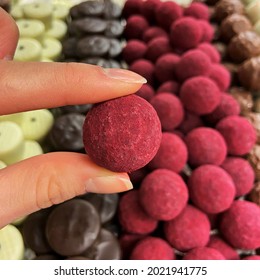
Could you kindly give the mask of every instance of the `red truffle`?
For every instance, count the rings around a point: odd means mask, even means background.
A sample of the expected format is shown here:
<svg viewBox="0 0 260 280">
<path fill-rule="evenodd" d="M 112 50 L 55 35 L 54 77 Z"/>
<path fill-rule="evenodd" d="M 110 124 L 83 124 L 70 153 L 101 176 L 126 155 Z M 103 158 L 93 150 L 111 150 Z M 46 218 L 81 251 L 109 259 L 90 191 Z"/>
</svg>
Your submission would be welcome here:
<svg viewBox="0 0 260 280">
<path fill-rule="evenodd" d="M 124 5 L 122 12 L 122 16 L 123 14 L 124 18 L 128 18 L 129 17 L 136 14 L 140 14 L 141 10 L 141 8 L 143 1 L 141 0 L 127 0 Z"/>
<path fill-rule="evenodd" d="M 130 257 L 131 260 L 171 260 L 175 259 L 175 256 L 173 248 L 164 240 L 160 238 L 156 237 L 150 237 L 150 236 L 143 239 L 137 243 L 137 244 L 134 248 Z"/>
<path fill-rule="evenodd" d="M 199 50 L 195 49 L 196 50 L 191 50 L 186 52 L 181 58 L 179 62 L 176 67 L 176 72 L 177 76 L 180 81 L 184 81 L 192 77 L 199 76 L 207 76 L 211 68 L 211 62 L 208 56 L 203 52 Z"/>
<path fill-rule="evenodd" d="M 252 149 L 256 141 L 256 132 L 253 126 L 248 120 L 243 117 L 237 116 L 229 116 L 224 118 L 217 123 L 216 129 L 221 133 L 225 140 L 227 145 L 228 151 L 230 155 L 238 156 L 245 155 Z"/>
<path fill-rule="evenodd" d="M 156 26 L 152 26 L 147 29 L 146 30 L 143 35 L 143 41 L 147 43 L 152 40 L 158 37 L 164 37 L 168 38 L 168 36 L 166 32 L 161 28 Z"/>
<path fill-rule="evenodd" d="M 253 250 L 260 247 L 260 207 L 254 203 L 242 200 L 236 200 L 227 211 L 223 213 L 222 218 L 220 222 L 220 232 L 224 237 L 233 247 L 241 249 Z"/>
<path fill-rule="evenodd" d="M 129 95 L 97 104 L 87 114 L 83 127 L 83 141 L 87 153 L 94 162 L 101 166 L 117 172 L 130 172 L 140 168 L 147 164 L 156 154 L 161 142 L 161 126 L 160 121 L 153 107 L 145 100 L 135 95 Z"/>
<path fill-rule="evenodd" d="M 173 2 L 169 1 L 165 2 L 163 2 L 157 7 L 155 15 L 156 15 L 156 20 L 158 25 L 166 30 L 169 30 L 170 27 L 173 22 L 182 17 L 183 11 L 181 7 L 177 4 Z"/>
<path fill-rule="evenodd" d="M 200 115 L 211 113 L 218 106 L 220 102 L 221 94 L 218 88 L 214 82 L 210 78 L 204 77 L 199 76 L 195 77 L 189 79 L 185 81 L 181 88 L 180 93 L 180 97 L 186 109 L 195 114 Z"/>
<path fill-rule="evenodd" d="M 124 48 L 122 52 L 123 59 L 129 64 L 133 63 L 136 60 L 143 58 L 146 52 L 147 48 L 146 43 L 145 45 L 142 41 L 136 40 L 129 40 Z"/>
<path fill-rule="evenodd" d="M 202 34 L 202 32 L 200 24 L 196 19 L 189 17 L 184 17 L 177 20 L 171 25 L 170 34 L 170 40 L 173 47 L 184 51 L 189 49 L 194 48 L 201 42 Z"/>
<path fill-rule="evenodd" d="M 176 75 L 175 74 L 175 70 L 180 58 L 179 56 L 172 53 L 168 53 L 170 54 L 165 54 L 158 58 L 155 65 L 155 75 L 158 81 L 161 83 L 174 79 Z"/>
<path fill-rule="evenodd" d="M 208 7 L 205 4 L 196 2 L 195 3 L 191 3 L 191 5 L 184 10 L 184 15 L 186 16 L 190 16 L 195 18 L 204 20 L 208 21 L 210 16 Z"/>
<path fill-rule="evenodd" d="M 233 180 L 227 172 L 221 168 L 217 166 L 213 165 L 202 165 L 194 170 L 191 175 L 189 179 L 188 184 L 190 192 L 190 198 L 194 204 L 205 212 L 210 214 L 214 214 L 222 212 L 228 209 L 231 205 L 234 199 L 235 195 L 235 188 Z"/>
<path fill-rule="evenodd" d="M 187 147 L 180 137 L 172 133 L 168 133 L 166 132 L 161 135 L 163 136 L 162 137 L 161 144 L 157 153 L 150 163 L 148 165 L 149 168 L 154 169 L 162 168 L 164 169 L 168 169 L 178 173 L 179 172 L 183 169 L 187 161 L 188 155 Z"/>
<path fill-rule="evenodd" d="M 227 260 L 238 260 L 239 258 L 239 256 L 236 250 L 224 241 L 223 239 L 216 235 L 212 235 L 208 244 L 207 243 L 207 247 L 209 247 L 215 249 L 221 253 Z"/>
<path fill-rule="evenodd" d="M 212 25 L 208 22 L 203 20 L 198 20 L 198 22 L 200 26 L 202 35 L 201 36 L 201 40 L 199 41 L 204 42 L 208 42 L 208 43 L 212 41 L 214 37 L 214 29 Z"/>
<path fill-rule="evenodd" d="M 241 196 L 247 194 L 252 190 L 254 182 L 255 176 L 253 168 L 251 166 L 248 161 L 242 158 L 236 157 L 228 157 L 223 163 L 221 167 L 231 176 L 234 182 L 236 189 L 236 196 Z"/>
<path fill-rule="evenodd" d="M 235 115 L 239 115 L 240 111 L 240 106 L 236 99 L 231 95 L 230 94 L 222 93 L 220 103 L 214 111 L 209 114 L 204 116 L 204 120 L 211 124 L 215 124 L 222 119 L 228 116 Z"/>
<path fill-rule="evenodd" d="M 136 96 L 137 94 L 138 96 L 143 98 L 148 101 L 150 101 L 153 97 L 155 94 L 154 90 L 149 84 L 145 84 L 136 92 Z"/>
<path fill-rule="evenodd" d="M 206 54 L 207 54 L 210 59 L 212 63 L 219 63 L 221 59 L 220 55 L 216 48 L 212 45 L 208 43 L 204 42 L 206 43 L 200 43 L 202 44 L 198 45 L 198 49 L 205 53 Z"/>
<path fill-rule="evenodd" d="M 176 81 L 167 81 L 160 85 L 161 86 L 157 89 L 157 93 L 168 92 L 170 92 L 174 94 L 178 95 L 180 86 Z"/>
<path fill-rule="evenodd" d="M 188 149 L 189 158 L 189 162 L 192 166 L 196 167 L 201 165 L 208 164 L 221 165 L 225 159 L 227 152 L 227 147 L 224 139 L 220 133 L 216 130 L 211 128 L 205 127 L 200 127 L 194 129 L 188 133 L 185 139 L 186 144 Z"/>
<path fill-rule="evenodd" d="M 166 169 L 157 169 L 146 176 L 141 185 L 139 192 L 139 200 L 141 205 L 147 214 L 153 218 L 159 220 L 167 221 L 173 219 L 183 210 L 187 203 L 188 199 L 188 190 L 186 185 L 181 177 L 176 173 Z"/>
<path fill-rule="evenodd" d="M 137 60 L 131 64 L 129 69 L 134 72 L 138 73 L 139 74 L 147 79 L 148 83 L 152 85 L 154 80 L 154 72 L 155 68 L 153 64 L 149 61 L 145 59 L 141 59 Z"/>
<path fill-rule="evenodd" d="M 198 247 L 200 248 L 195 248 L 188 252 L 183 258 L 183 260 L 225 260 L 225 258 L 220 252 L 215 249 L 206 247 Z"/>
<path fill-rule="evenodd" d="M 139 197 L 138 199 L 139 194 L 137 190 L 133 190 L 123 195 L 119 203 L 119 211 L 118 209 L 119 217 L 119 222 L 122 228 L 125 232 L 139 234 L 148 234 L 152 232 L 156 229 L 157 225 L 157 221 L 146 214 L 142 208 L 139 203 Z"/>
<path fill-rule="evenodd" d="M 151 105 L 153 106 L 157 113 L 161 122 L 162 128 L 163 130 L 170 131 L 179 126 L 181 123 L 184 117 L 184 112 L 182 104 L 178 97 L 170 93 L 160 93 L 162 94 L 155 95 L 150 101 Z"/>
<path fill-rule="evenodd" d="M 159 37 L 149 41 L 149 42 L 147 46 L 146 57 L 149 60 L 153 62 L 157 62 L 156 61 L 159 57 L 172 51 L 172 49 L 169 42 L 169 39 L 165 37 Z"/>
<path fill-rule="evenodd" d="M 179 127 L 179 129 L 182 133 L 186 134 L 188 133 L 195 128 L 196 128 L 204 126 L 202 119 L 198 116 L 187 111 L 186 110 L 184 119 Z"/>
<path fill-rule="evenodd" d="M 253 256 L 249 256 L 242 259 L 243 260 L 260 260 L 260 255 L 251 255 Z"/>
<path fill-rule="evenodd" d="M 144 1 L 141 7 L 141 14 L 151 23 L 153 23 L 155 20 L 155 15 L 156 9 L 160 4 L 161 3 L 160 0 L 148 0 Z"/>
<path fill-rule="evenodd" d="M 143 34 L 148 27 L 149 25 L 146 19 L 143 17 L 139 15 L 133 15 L 128 18 L 125 29 L 125 33 L 126 39 L 142 39 Z"/>
<path fill-rule="evenodd" d="M 175 248 L 180 251 L 187 251 L 197 247 L 207 246 L 206 245 L 208 242 L 210 234 L 210 224 L 207 216 L 202 212 L 193 206 L 187 205 L 181 213 L 174 219 L 164 223 L 164 229 L 166 238 L 171 245 Z"/>
<path fill-rule="evenodd" d="M 145 237 L 144 235 L 132 234 L 122 234 L 119 240 L 120 246 L 122 253 L 122 259 L 126 260 L 129 259 L 129 258 L 134 247 L 138 242 L 139 241 Z"/>
<path fill-rule="evenodd" d="M 226 91 L 230 85 L 231 79 L 230 73 L 223 65 L 217 64 L 212 64 L 211 66 L 211 70 L 209 74 L 209 76 L 218 86 L 221 91 Z"/>
<path fill-rule="evenodd" d="M 144 179 L 148 172 L 146 168 L 145 167 L 140 169 L 139 169 L 129 173 L 129 176 L 131 181 L 134 185 L 137 184 L 138 184 Z"/>
</svg>

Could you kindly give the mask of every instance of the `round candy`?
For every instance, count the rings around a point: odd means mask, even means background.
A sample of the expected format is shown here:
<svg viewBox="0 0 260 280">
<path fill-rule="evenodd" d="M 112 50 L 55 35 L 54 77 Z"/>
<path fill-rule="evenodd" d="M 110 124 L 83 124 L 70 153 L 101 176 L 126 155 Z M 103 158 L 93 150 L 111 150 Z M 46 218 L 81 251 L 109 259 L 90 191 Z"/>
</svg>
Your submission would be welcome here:
<svg viewBox="0 0 260 280">
<path fill-rule="evenodd" d="M 128 41 L 122 52 L 122 55 L 125 61 L 129 64 L 130 64 L 136 60 L 143 58 L 146 52 L 147 48 L 146 43 L 145 45 L 142 41 L 133 39 Z"/>
<path fill-rule="evenodd" d="M 43 37 L 43 35 L 45 31 L 45 27 L 44 25 L 41 21 L 37 20 L 23 19 L 19 19 L 21 20 L 17 20 L 16 23 L 18 27 L 20 36 L 20 38 L 28 38 L 35 39 L 39 41 L 41 41 Z"/>
<path fill-rule="evenodd" d="M 141 0 L 127 0 L 124 5 L 122 12 L 123 16 L 126 18 L 134 14 L 140 14 L 141 10 L 141 8 L 143 1 Z"/>
<path fill-rule="evenodd" d="M 155 38 L 148 42 L 147 46 L 147 50 L 145 54 L 145 57 L 149 60 L 155 63 L 158 58 L 163 55 L 172 51 L 172 49 L 170 45 L 169 40 L 167 37 L 157 37 L 159 38 Z"/>
<path fill-rule="evenodd" d="M 157 93 L 164 92 L 170 92 L 174 94 L 178 95 L 180 86 L 176 81 L 171 80 L 166 82 L 165 82 L 157 89 Z"/>
<path fill-rule="evenodd" d="M 181 124 L 178 128 L 183 134 L 187 134 L 188 133 L 192 130 L 196 128 L 204 126 L 202 119 L 198 116 L 194 114 L 187 111 L 186 110 L 184 119 Z"/>
<path fill-rule="evenodd" d="M 206 247 L 202 247 L 198 248 L 195 248 L 188 252 L 183 258 L 183 260 L 225 260 L 225 258 L 220 252 L 215 249 Z"/>
<path fill-rule="evenodd" d="M 193 3 L 188 7 L 184 10 L 184 15 L 186 16 L 190 16 L 195 18 L 200 19 L 207 21 L 208 21 L 210 16 L 209 14 L 209 10 L 207 6 L 205 4 L 201 3 L 197 2 L 199 3 L 194 2 L 196 3 Z"/>
<path fill-rule="evenodd" d="M 232 14 L 243 14 L 244 12 L 244 7 L 240 0 L 221 0 L 215 5 L 215 9 L 214 18 L 219 22 L 220 22 L 226 18 L 228 16 Z"/>
<path fill-rule="evenodd" d="M 137 243 L 137 242 L 146 237 L 145 235 L 131 234 L 123 234 L 120 236 L 119 243 L 120 241 L 120 246 L 122 250 L 122 259 L 125 260 L 129 259 L 131 253 L 133 249 Z"/>
<path fill-rule="evenodd" d="M 6 167 L 6 164 L 2 161 L 0 161 L 0 169 L 2 169 Z"/>
<path fill-rule="evenodd" d="M 56 3 L 58 4 L 53 4 L 53 15 L 54 19 L 62 20 L 66 20 L 69 14 L 69 9 L 66 5 L 60 4 Z"/>
<path fill-rule="evenodd" d="M 97 16 L 101 16 L 104 12 L 105 7 L 104 2 L 98 1 L 85 1 L 81 3 L 76 7 L 78 7 L 79 13 L 81 17 L 91 16 L 93 17 Z"/>
<path fill-rule="evenodd" d="M 39 143 L 35 141 L 31 140 L 25 140 L 24 145 L 24 150 L 22 154 L 21 159 L 22 160 L 33 157 L 39 155 L 43 154 L 43 150 Z"/>
<path fill-rule="evenodd" d="M 130 259 L 133 260 L 171 260 L 175 259 L 175 256 L 173 248 L 164 240 L 160 238 L 156 237 L 146 237 L 137 243 L 134 248 L 131 254 Z"/>
<path fill-rule="evenodd" d="M 252 250 L 260 247 L 260 207 L 257 205 L 251 202 L 240 200 L 238 200 L 233 202 L 232 206 L 222 215 L 220 223 L 220 232 L 229 243 L 236 248 Z"/>
<path fill-rule="evenodd" d="M 143 98 L 148 101 L 150 101 L 153 97 L 155 94 L 154 90 L 149 84 L 145 84 L 136 92 L 136 96 L 137 94 L 138 96 Z"/>
<path fill-rule="evenodd" d="M 42 45 L 43 46 L 42 51 L 42 56 L 49 59 L 53 60 L 57 60 L 61 54 L 62 48 L 61 42 L 56 39 L 52 38 L 45 37 L 47 38 L 44 38 Z"/>
<path fill-rule="evenodd" d="M 260 260 L 260 255 L 251 255 L 253 256 L 244 257 L 243 260 Z"/>
<path fill-rule="evenodd" d="M 124 31 L 126 39 L 142 39 L 143 34 L 148 27 L 149 25 L 146 19 L 140 15 L 131 15 L 127 20 L 126 26 Z"/>
<path fill-rule="evenodd" d="M 250 19 L 252 23 L 256 23 L 259 18 L 259 16 L 260 6 L 258 1 L 253 1 L 247 5 L 246 8 L 246 13 L 249 18 Z"/>
<path fill-rule="evenodd" d="M 206 164 L 208 165 L 203 165 L 195 169 L 192 173 L 189 179 L 188 184 L 190 193 L 190 197 L 192 201 L 195 205 L 201 209 L 206 213 L 212 214 L 216 214 L 224 211 L 228 209 L 231 205 L 234 199 L 235 195 L 235 186 L 233 181 L 230 175 L 223 169 L 217 166 Z"/>
<path fill-rule="evenodd" d="M 156 26 L 152 26 L 148 28 L 147 28 L 145 32 L 143 34 L 142 40 L 147 43 L 152 40 L 158 37 L 164 37 L 168 38 L 168 36 L 166 32 L 161 28 Z"/>
<path fill-rule="evenodd" d="M 192 249 L 198 247 L 206 246 L 209 240 L 210 232 L 210 223 L 207 215 L 193 206 L 187 205 L 181 213 L 174 219 L 170 221 L 165 222 L 164 227 L 165 236 L 169 243 L 176 249 L 180 251 L 187 251 Z"/>
<path fill-rule="evenodd" d="M 66 34 L 67 32 L 67 25 L 62 20 L 56 19 L 52 21 L 52 23 L 51 28 L 48 29 L 45 34 L 46 37 L 50 37 L 58 40 L 62 40 Z"/>
<path fill-rule="evenodd" d="M 214 30 L 212 25 L 208 22 L 204 20 L 198 20 L 198 22 L 200 26 L 202 34 L 201 36 L 201 40 L 202 44 L 204 42 L 208 42 L 208 43 L 212 41 L 213 40 L 215 31 Z"/>
<path fill-rule="evenodd" d="M 22 39 L 19 39 L 18 43 L 14 57 L 14 60 L 19 61 L 25 62 L 26 61 L 38 61 L 41 59 L 42 51 L 42 47 L 40 43 L 35 39 L 24 38 L 20 38 Z"/>
<path fill-rule="evenodd" d="M 151 23 L 155 22 L 156 12 L 157 7 L 161 4 L 161 1 L 159 0 L 147 0 L 142 3 L 140 10 L 142 15 Z"/>
<path fill-rule="evenodd" d="M 154 72 L 155 68 L 153 64 L 149 61 L 145 59 L 141 59 L 137 60 L 133 63 L 130 65 L 129 70 L 130 70 L 137 73 L 142 76 L 146 78 L 148 82 L 148 83 L 152 85 L 154 81 Z"/>
<path fill-rule="evenodd" d="M 231 81 L 231 77 L 229 71 L 223 66 L 219 64 L 212 64 L 209 72 L 209 76 L 218 86 L 221 91 L 223 91 L 227 90 L 229 86 Z"/>
<path fill-rule="evenodd" d="M 83 128 L 83 141 L 88 155 L 98 164 L 111 170 L 119 172 L 129 172 L 140 168 L 147 164 L 155 155 L 159 148 L 161 140 L 161 125 L 156 112 L 150 104 L 142 98 L 135 95 L 130 95 L 98 104 L 91 109 L 87 115 Z"/>
<path fill-rule="evenodd" d="M 212 63 L 219 63 L 220 61 L 220 55 L 216 48 L 212 45 L 208 43 L 204 42 L 206 43 L 200 43 L 202 44 L 198 45 L 198 49 L 206 54 L 207 54 L 210 59 Z"/>
<path fill-rule="evenodd" d="M 46 230 L 46 236 L 49 243 L 52 249 L 59 254 L 65 256 L 73 256 L 80 255 L 93 244 L 97 237 L 99 233 L 100 229 L 100 219 L 98 213 L 94 207 L 89 203 L 81 199 L 73 199 L 58 206 L 53 210 L 49 217 L 47 221 Z"/>
<path fill-rule="evenodd" d="M 168 221 L 174 218 L 179 215 L 186 205 L 188 200 L 188 191 L 186 185 L 181 177 L 177 174 L 169 170 L 163 169 L 157 169 L 151 173 L 146 176 L 142 182 L 139 192 L 139 200 L 141 205 L 148 215 L 155 219 L 160 220 Z"/>
</svg>

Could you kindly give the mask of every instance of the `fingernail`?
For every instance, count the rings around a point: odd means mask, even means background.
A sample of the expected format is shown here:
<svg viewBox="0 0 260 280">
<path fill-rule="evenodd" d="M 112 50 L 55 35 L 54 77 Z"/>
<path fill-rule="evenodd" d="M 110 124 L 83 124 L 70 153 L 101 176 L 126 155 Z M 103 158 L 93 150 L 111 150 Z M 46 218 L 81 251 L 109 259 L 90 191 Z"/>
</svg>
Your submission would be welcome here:
<svg viewBox="0 0 260 280">
<path fill-rule="evenodd" d="M 125 82 L 130 83 L 139 83 L 143 84 L 148 82 L 147 81 L 145 78 L 138 74 L 134 72 L 127 70 L 123 69 L 110 68 L 106 69 L 103 69 L 104 72 L 107 77 L 115 79 Z"/>
<path fill-rule="evenodd" d="M 86 190 L 87 192 L 96 193 L 104 193 L 102 194 L 109 193 L 115 193 L 127 191 L 133 188 L 131 181 L 125 178 L 114 176 L 109 176 L 105 177 L 97 177 L 89 179 L 86 183 Z"/>
</svg>

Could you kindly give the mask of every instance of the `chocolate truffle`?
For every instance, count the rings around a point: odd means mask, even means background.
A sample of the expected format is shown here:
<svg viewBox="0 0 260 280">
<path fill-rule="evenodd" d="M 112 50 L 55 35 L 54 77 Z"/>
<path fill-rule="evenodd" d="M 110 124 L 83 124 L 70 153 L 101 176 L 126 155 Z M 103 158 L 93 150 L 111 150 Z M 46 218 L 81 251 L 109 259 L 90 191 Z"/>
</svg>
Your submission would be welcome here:
<svg viewBox="0 0 260 280">
<path fill-rule="evenodd" d="M 248 113 L 245 117 L 248 119 L 255 129 L 257 134 L 257 143 L 260 144 L 260 113 L 259 113 L 252 112 Z"/>
<path fill-rule="evenodd" d="M 238 0 L 219 0 L 215 7 L 214 19 L 215 19 L 219 22 L 220 22 L 228 16 L 232 14 L 243 14 L 244 12 L 244 7 L 242 3 Z"/>
<path fill-rule="evenodd" d="M 260 180 L 260 147 L 259 145 L 255 145 L 251 150 L 248 155 L 247 160 L 248 158 L 249 162 L 253 168 L 255 172 L 255 174 L 256 180 Z"/>
<path fill-rule="evenodd" d="M 83 140 L 85 147 L 87 153 L 96 163 L 113 171 L 122 172 L 130 172 L 140 168 L 147 164 L 155 155 L 160 146 L 161 138 L 161 124 L 156 112 L 150 104 L 142 98 L 135 95 L 123 97 L 100 103 L 92 108 L 87 115 L 83 128 Z"/>
<path fill-rule="evenodd" d="M 253 107 L 253 101 L 251 92 L 245 90 L 244 88 L 240 87 L 231 87 L 229 90 L 230 94 L 235 98 L 240 106 L 241 114 L 244 115 L 248 114 L 252 109 Z"/>
<path fill-rule="evenodd" d="M 259 206 L 260 206 L 260 182 L 256 182 L 252 190 L 249 195 L 249 199 L 253 202 Z"/>
</svg>

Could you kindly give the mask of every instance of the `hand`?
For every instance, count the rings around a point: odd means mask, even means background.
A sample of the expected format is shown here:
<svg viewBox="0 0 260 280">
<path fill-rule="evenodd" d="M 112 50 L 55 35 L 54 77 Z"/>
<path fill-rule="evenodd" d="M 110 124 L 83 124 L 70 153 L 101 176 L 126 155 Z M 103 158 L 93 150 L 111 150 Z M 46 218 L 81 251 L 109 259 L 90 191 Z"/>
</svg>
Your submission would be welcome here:
<svg viewBox="0 0 260 280">
<path fill-rule="evenodd" d="M 30 110 L 78 104 L 94 103 L 130 94 L 136 92 L 146 80 L 140 76 L 130 71 L 118 69 L 103 69 L 97 66 L 75 63 L 51 63 L 29 62 L 25 63 L 10 61 L 14 54 L 19 35 L 15 23 L 9 15 L 0 8 L 0 96 L 1 103 L 0 115 L 8 114 Z M 17 218 L 38 210 L 64 201 L 87 192 L 106 193 L 112 193 L 125 191 L 131 189 L 132 185 L 126 173 L 116 173 L 98 166 L 86 155 L 74 153 L 58 152 L 34 157 L 12 165 L 0 170 L 0 228 Z"/>
</svg>

